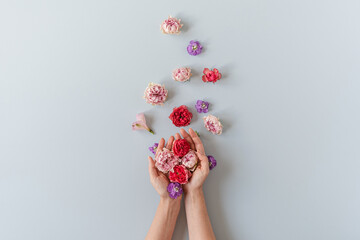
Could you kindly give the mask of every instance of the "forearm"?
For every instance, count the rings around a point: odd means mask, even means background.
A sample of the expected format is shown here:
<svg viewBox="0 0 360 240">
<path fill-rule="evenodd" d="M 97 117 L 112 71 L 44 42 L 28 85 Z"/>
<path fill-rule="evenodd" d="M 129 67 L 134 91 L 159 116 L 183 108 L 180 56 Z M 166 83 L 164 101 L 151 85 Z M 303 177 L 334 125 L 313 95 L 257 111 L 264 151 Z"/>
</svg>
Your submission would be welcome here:
<svg viewBox="0 0 360 240">
<path fill-rule="evenodd" d="M 165 198 L 161 198 L 160 202 L 157 209 L 154 219 L 152 223 L 149 231 L 145 239 L 156 240 L 166 240 L 171 239 L 176 223 L 177 218 L 180 210 L 180 204 L 181 198 L 175 199 Z"/>
<path fill-rule="evenodd" d="M 185 194 L 185 207 L 188 225 L 189 235 L 189 239 L 208 239 L 206 240 L 216 239 L 214 234 L 208 214 L 205 201 L 204 195 L 202 189 L 194 191 Z"/>
</svg>

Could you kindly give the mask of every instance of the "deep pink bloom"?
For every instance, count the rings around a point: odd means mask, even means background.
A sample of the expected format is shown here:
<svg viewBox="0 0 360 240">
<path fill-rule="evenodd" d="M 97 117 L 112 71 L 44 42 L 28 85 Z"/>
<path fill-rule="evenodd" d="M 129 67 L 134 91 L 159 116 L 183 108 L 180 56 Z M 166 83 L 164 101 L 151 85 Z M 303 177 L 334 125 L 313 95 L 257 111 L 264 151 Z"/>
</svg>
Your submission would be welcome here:
<svg viewBox="0 0 360 240">
<path fill-rule="evenodd" d="M 208 68 L 204 68 L 203 73 L 204 75 L 202 77 L 203 82 L 211 82 L 215 83 L 216 81 L 220 80 L 222 76 L 220 72 L 219 73 L 218 69 L 214 68 L 213 70 L 209 70 Z"/>
<path fill-rule="evenodd" d="M 188 153 L 190 149 L 190 145 L 188 141 L 185 139 L 178 139 L 173 142 L 172 150 L 175 155 L 179 157 L 183 157 L 184 156 Z"/>
<path fill-rule="evenodd" d="M 171 182 L 177 182 L 181 184 L 187 184 L 191 176 L 191 173 L 185 166 L 181 165 L 176 165 L 173 170 L 169 172 L 169 178 Z"/>
<path fill-rule="evenodd" d="M 169 117 L 172 121 L 174 125 L 178 127 L 187 126 L 189 125 L 193 116 L 191 112 L 188 110 L 187 106 L 183 105 L 181 106 L 173 109 L 173 111 Z"/>
</svg>

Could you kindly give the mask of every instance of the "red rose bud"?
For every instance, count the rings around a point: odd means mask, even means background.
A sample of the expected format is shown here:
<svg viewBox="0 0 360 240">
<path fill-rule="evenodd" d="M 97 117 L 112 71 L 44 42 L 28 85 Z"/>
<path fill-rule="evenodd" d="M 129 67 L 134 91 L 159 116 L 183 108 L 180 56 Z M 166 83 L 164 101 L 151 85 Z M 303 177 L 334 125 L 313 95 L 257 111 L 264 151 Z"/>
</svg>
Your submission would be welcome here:
<svg viewBox="0 0 360 240">
<path fill-rule="evenodd" d="M 189 178 L 191 177 L 191 173 L 185 166 L 181 165 L 178 165 L 173 168 L 173 171 L 170 171 L 169 174 L 169 178 L 171 182 L 177 182 L 181 184 L 185 184 L 188 183 Z"/>
<path fill-rule="evenodd" d="M 183 105 L 181 106 L 173 109 L 173 111 L 169 117 L 172 121 L 175 126 L 179 127 L 188 126 L 190 123 L 193 116 L 191 112 L 187 109 L 187 106 Z"/>
<path fill-rule="evenodd" d="M 182 157 L 186 155 L 189 152 L 190 148 L 190 144 L 186 141 L 188 140 L 182 139 L 177 139 L 179 140 L 175 140 L 173 144 L 172 150 L 175 155 L 175 156 Z"/>
</svg>

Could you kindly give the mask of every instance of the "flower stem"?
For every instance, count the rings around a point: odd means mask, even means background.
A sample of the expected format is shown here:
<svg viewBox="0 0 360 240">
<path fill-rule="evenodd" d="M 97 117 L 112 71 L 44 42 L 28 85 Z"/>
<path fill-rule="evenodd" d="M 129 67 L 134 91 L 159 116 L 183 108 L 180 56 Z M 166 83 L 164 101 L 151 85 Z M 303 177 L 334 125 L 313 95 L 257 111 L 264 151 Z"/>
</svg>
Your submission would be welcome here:
<svg viewBox="0 0 360 240">
<path fill-rule="evenodd" d="M 149 130 L 148 131 L 153 134 L 154 134 L 154 131 L 153 130 L 149 128 Z"/>
</svg>

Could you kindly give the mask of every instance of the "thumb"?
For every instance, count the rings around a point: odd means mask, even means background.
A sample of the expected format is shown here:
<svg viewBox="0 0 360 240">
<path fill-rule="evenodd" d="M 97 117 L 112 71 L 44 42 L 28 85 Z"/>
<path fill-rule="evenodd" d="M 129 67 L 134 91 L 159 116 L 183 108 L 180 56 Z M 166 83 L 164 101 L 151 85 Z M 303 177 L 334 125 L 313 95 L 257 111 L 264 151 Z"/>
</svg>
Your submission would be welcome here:
<svg viewBox="0 0 360 240">
<path fill-rule="evenodd" d="M 197 152 L 196 153 L 199 159 L 200 163 L 202 169 L 209 169 L 209 161 L 206 155 L 201 154 Z"/>
<path fill-rule="evenodd" d="M 152 157 L 149 156 L 148 158 L 149 164 L 149 172 L 150 178 L 153 178 L 158 176 L 157 170 L 156 170 L 154 161 L 153 161 Z"/>
</svg>

